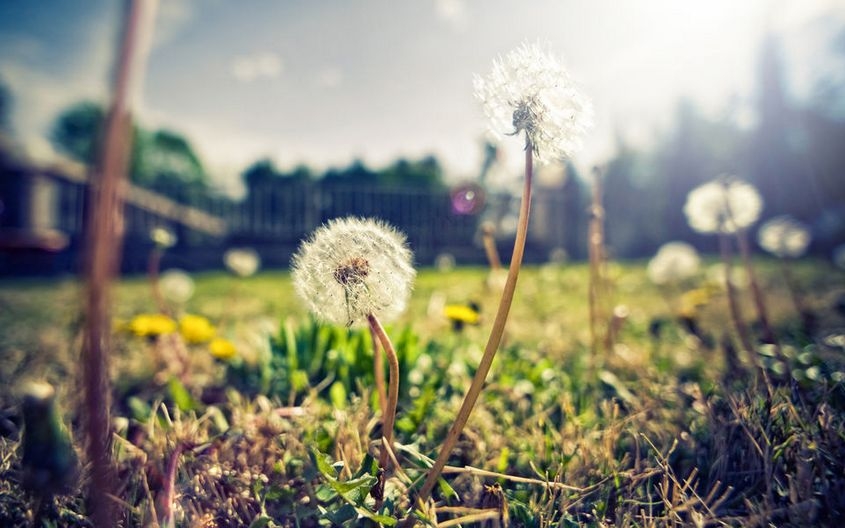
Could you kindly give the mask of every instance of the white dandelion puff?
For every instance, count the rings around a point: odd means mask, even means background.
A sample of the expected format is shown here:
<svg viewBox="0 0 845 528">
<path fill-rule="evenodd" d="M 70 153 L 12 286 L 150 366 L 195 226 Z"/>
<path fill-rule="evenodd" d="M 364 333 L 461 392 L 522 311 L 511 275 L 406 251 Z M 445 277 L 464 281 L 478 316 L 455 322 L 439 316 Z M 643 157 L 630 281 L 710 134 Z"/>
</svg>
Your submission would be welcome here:
<svg viewBox="0 0 845 528">
<path fill-rule="evenodd" d="M 758 232 L 758 243 L 765 251 L 782 258 L 798 258 L 805 254 L 811 240 L 810 230 L 802 223 L 787 215 L 782 215 L 770 219 L 761 226 Z"/>
<path fill-rule="evenodd" d="M 693 276 L 698 272 L 700 265 L 700 258 L 696 249 L 691 245 L 684 242 L 674 241 L 662 245 L 654 256 L 649 262 L 647 269 L 647 274 L 650 280 L 656 284 L 660 285 L 680 282 Z"/>
<path fill-rule="evenodd" d="M 171 230 L 165 227 L 155 227 L 150 232 L 150 238 L 157 247 L 164 249 L 170 248 L 176 245 L 178 238 L 176 234 Z"/>
<path fill-rule="evenodd" d="M 709 281 L 720 288 L 728 288 L 728 267 L 721 263 L 716 263 L 711 265 L 707 268 L 706 273 Z M 735 288 L 742 290 L 749 286 L 749 279 L 745 270 L 741 268 L 730 269 L 730 285 Z"/>
<path fill-rule="evenodd" d="M 195 289 L 195 285 L 194 281 L 188 273 L 180 269 L 174 268 L 166 271 L 160 275 L 159 284 L 163 295 L 170 301 L 181 304 L 186 302 L 193 296 Z"/>
<path fill-rule="evenodd" d="M 550 161 L 569 158 L 582 148 L 583 135 L 592 124 L 592 105 L 588 98 L 581 94 L 578 87 L 555 56 L 539 44 L 523 43 L 520 47 L 494 61 L 492 69 L 487 77 L 474 76 L 475 95 L 483 104 L 485 113 L 491 119 L 491 131 L 498 139 L 505 135 L 514 135 L 525 130 L 528 147 L 532 148 L 538 161 Z"/>
<path fill-rule="evenodd" d="M 406 308 L 415 274 L 405 236 L 379 220 L 349 217 L 332 220 L 316 230 L 310 238 L 302 244 L 292 260 L 292 275 L 295 291 L 318 319 L 349 326 L 367 325 L 367 317 L 373 315 L 384 321 L 393 320 L 403 313 Z"/>
<path fill-rule="evenodd" d="M 260 267 L 261 263 L 261 259 L 257 252 L 249 248 L 233 248 L 226 251 L 223 258 L 226 266 L 231 272 L 240 277 L 248 277 L 254 275 Z"/>
<path fill-rule="evenodd" d="M 721 177 L 713 181 L 704 184 L 689 192 L 684 208 L 684 212 L 691 227 L 695 230 L 702 233 L 732 233 L 748 227 L 757 221 L 762 210 L 763 202 L 759 193 L 754 186 L 744 181 L 727 177 Z"/>
</svg>

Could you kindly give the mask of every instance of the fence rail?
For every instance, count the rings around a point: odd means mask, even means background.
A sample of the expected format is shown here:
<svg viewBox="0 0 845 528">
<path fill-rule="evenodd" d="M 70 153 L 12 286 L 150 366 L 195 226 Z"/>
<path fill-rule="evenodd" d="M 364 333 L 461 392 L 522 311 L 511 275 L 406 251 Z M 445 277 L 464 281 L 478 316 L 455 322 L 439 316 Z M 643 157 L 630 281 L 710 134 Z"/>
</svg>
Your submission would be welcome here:
<svg viewBox="0 0 845 528">
<path fill-rule="evenodd" d="M 177 235 L 179 242 L 167 255 L 164 264 L 196 269 L 220 267 L 222 253 L 230 246 L 250 246 L 255 248 L 268 266 L 286 266 L 300 240 L 328 219 L 351 215 L 381 218 L 405 233 L 419 265 L 431 264 L 438 253 L 450 253 L 460 262 L 481 262 L 484 257 L 477 234 L 480 221 L 491 220 L 499 226 L 502 251 L 509 251 L 511 235 L 507 232 L 519 200 L 505 193 L 487 195 L 485 206 L 470 214 L 461 214 L 453 208 L 453 196 L 449 190 L 306 182 L 281 182 L 252 188 L 244 199 L 235 201 L 225 197 L 198 196 L 181 203 L 165 195 L 131 185 L 127 191 L 124 221 L 126 235 L 123 258 L 124 271 L 142 271 L 151 248 L 150 231 L 156 227 L 167 227 Z M 0 180 L 0 199 L 5 206 L 0 209 L 0 271 L 7 273 L 75 271 L 80 263 L 89 181 L 85 167 L 73 162 L 43 167 L 28 165 L 5 167 Z M 565 219 L 573 207 L 560 188 L 537 190 L 526 256 L 527 260 L 544 260 L 551 249 L 570 245 Z M 49 246 L 40 242 L 48 233 L 53 240 Z"/>
</svg>

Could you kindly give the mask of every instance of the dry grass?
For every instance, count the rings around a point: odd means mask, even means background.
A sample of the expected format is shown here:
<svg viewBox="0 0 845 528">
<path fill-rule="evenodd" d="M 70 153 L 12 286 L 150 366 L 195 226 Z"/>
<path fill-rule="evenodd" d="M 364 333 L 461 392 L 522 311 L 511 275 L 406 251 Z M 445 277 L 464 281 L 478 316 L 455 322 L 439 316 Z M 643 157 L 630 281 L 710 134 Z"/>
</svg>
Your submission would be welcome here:
<svg viewBox="0 0 845 528">
<path fill-rule="evenodd" d="M 687 332 L 669 310 L 681 290 L 662 293 L 647 283 L 640 265 L 610 265 L 611 306 L 623 304 L 629 309 L 595 377 L 590 377 L 586 266 L 529 268 L 521 278 L 504 344 L 480 401 L 444 474 L 455 496 L 439 493 L 428 514 L 442 525 L 592 526 L 837 525 L 845 513 L 845 390 L 837 373 L 845 370 L 841 345 L 822 338 L 845 327 L 844 317 L 830 307 L 842 288 L 843 273 L 811 261 L 796 268 L 809 304 L 819 316 L 817 336 L 805 337 L 774 266 L 763 263 L 761 272 L 772 320 L 785 345 L 786 369 L 767 356 L 730 355 L 722 340 L 732 337 L 721 292 L 714 290 L 696 320 L 712 346 Z M 249 367 L 236 370 L 212 359 L 201 347 L 192 347 L 189 374 L 181 381 L 192 405 L 186 407 L 172 386 L 167 341 L 150 342 L 119 334 L 113 374 L 117 414 L 115 445 L 122 487 L 118 501 L 126 526 L 153 526 L 171 519 L 178 526 L 317 526 L 350 513 L 348 527 L 374 522 L 359 516 L 373 505 L 364 485 L 371 476 L 370 456 L 378 454 L 380 431 L 367 378 L 366 353 L 369 336 L 327 332 L 323 346 L 293 297 L 286 273 L 267 273 L 241 282 L 232 303 L 232 279 L 217 273 L 197 277 L 197 292 L 184 309 L 222 323 L 221 332 L 238 339 L 248 366 L 260 363 L 264 353 L 273 357 L 266 388 L 249 383 Z M 385 513 L 399 515 L 409 510 L 411 497 L 454 416 L 479 356 L 498 296 L 485 285 L 483 270 L 461 269 L 448 273 L 422 272 L 406 320 L 390 329 L 405 369 L 394 455 L 401 469 L 387 475 Z M 37 517 L 43 525 L 88 526 L 87 511 L 81 492 L 52 500 L 49 508 L 40 508 L 20 486 L 18 394 L 14 388 L 25 378 L 44 378 L 59 387 L 59 402 L 74 432 L 79 431 L 75 411 L 78 312 L 55 308 L 73 306 L 81 293 L 73 280 L 50 282 L 0 283 L 2 376 L 0 458 L 0 525 L 19 525 Z M 487 321 L 454 334 L 446 320 L 426 312 L 435 291 L 449 302 L 478 302 Z M 116 316 L 123 318 L 154 309 L 147 283 L 141 278 L 123 282 L 117 290 Z M 292 378 L 289 351 L 308 357 L 321 346 L 351 357 L 338 372 L 299 365 Z M 756 361 L 768 366 L 776 387 L 770 396 L 757 380 Z M 328 477 L 314 460 L 318 452 L 339 463 Z M 344 482 L 360 482 L 360 492 L 337 493 Z M 272 340 L 255 333 L 272 321 Z M 725 369 L 731 356 L 742 368 Z"/>
</svg>

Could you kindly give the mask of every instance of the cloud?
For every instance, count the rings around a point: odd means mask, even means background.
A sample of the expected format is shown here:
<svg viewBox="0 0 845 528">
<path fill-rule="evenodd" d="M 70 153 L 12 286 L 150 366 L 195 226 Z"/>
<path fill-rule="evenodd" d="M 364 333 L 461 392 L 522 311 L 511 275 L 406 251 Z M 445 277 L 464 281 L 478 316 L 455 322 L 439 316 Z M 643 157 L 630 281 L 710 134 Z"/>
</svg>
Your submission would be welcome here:
<svg viewBox="0 0 845 528">
<path fill-rule="evenodd" d="M 65 71 L 54 67 L 37 66 L 44 48 L 41 42 L 30 38 L 6 39 L 4 43 L 5 57 L 0 57 L 0 70 L 3 80 L 11 90 L 12 126 L 16 134 L 30 144 L 35 136 L 47 137 L 58 114 L 73 104 L 83 100 L 105 101 L 109 85 L 108 72 L 112 58 L 112 48 L 107 45 L 114 40 L 106 29 L 91 32 L 90 41 L 85 44 L 85 52 L 69 59 L 72 66 Z"/>
<path fill-rule="evenodd" d="M 263 79 L 273 79 L 279 77 L 283 70 L 284 65 L 280 57 L 276 54 L 272 52 L 260 52 L 249 55 L 244 55 L 235 57 L 231 64 L 231 73 L 238 81 L 247 83 Z"/>
<path fill-rule="evenodd" d="M 327 67 L 320 71 L 317 77 L 317 84 L 324 88 L 334 88 L 338 86 L 342 83 L 344 78 L 343 71 L 338 67 Z"/>
<path fill-rule="evenodd" d="M 455 29 L 459 31 L 466 29 L 468 21 L 468 13 L 465 0 L 435 0 L 434 3 L 435 12 L 437 16 Z"/>
<path fill-rule="evenodd" d="M 186 27 L 192 22 L 195 17 L 196 11 L 193 0 L 171 0 L 158 3 L 154 31 L 154 38 L 153 47 L 157 48 L 168 43 Z"/>
</svg>

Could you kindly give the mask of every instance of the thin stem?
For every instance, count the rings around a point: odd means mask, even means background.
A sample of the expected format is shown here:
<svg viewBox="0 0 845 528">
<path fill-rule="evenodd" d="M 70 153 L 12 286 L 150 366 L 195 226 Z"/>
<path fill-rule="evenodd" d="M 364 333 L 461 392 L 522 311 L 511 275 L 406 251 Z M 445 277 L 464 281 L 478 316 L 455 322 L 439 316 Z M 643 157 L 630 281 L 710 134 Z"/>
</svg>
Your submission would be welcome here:
<svg viewBox="0 0 845 528">
<path fill-rule="evenodd" d="M 780 260 L 782 273 L 788 290 L 794 306 L 796 310 L 801 318 L 804 332 L 807 337 L 812 336 L 815 324 L 815 317 L 811 310 L 807 308 L 794 275 L 786 259 L 782 257 Z"/>
<path fill-rule="evenodd" d="M 117 272 L 123 243 L 123 209 L 127 168 L 132 137 L 130 109 L 130 93 L 143 31 L 142 0 L 129 1 L 125 16 L 122 41 L 117 62 L 112 102 L 105 123 L 103 141 L 90 187 L 90 212 L 86 222 L 86 324 L 81 358 L 84 393 L 84 411 L 87 439 L 87 454 L 92 467 L 88 496 L 92 503 L 92 521 L 97 526 L 116 526 L 117 521 L 114 503 L 108 497 L 117 496 L 114 463 L 111 450 L 110 397 L 111 391 L 108 373 L 111 325 L 110 305 L 112 281 Z"/>
<path fill-rule="evenodd" d="M 736 288 L 733 282 L 732 275 L 733 261 L 730 250 L 730 242 L 728 238 L 725 234 L 719 233 L 719 244 L 721 255 L 725 268 L 724 273 L 724 277 L 727 293 L 728 303 L 731 317 L 742 346 L 746 353 L 753 353 L 754 349 L 746 328 L 743 321 L 739 305 L 737 299 Z"/>
<path fill-rule="evenodd" d="M 380 453 L 379 464 L 382 469 L 386 469 L 389 459 L 389 445 L 392 444 L 395 419 L 398 400 L 399 376 L 399 363 L 392 343 L 375 315 L 369 313 L 367 317 L 371 331 L 377 336 L 387 357 L 389 370 L 387 402 L 382 415 L 382 434 L 384 442 Z"/>
<path fill-rule="evenodd" d="M 591 368 L 595 369 L 598 359 L 600 338 L 599 334 L 599 322 L 602 316 L 599 305 L 602 286 L 603 240 L 603 221 L 604 213 L 601 203 L 601 176 L 599 168 L 595 168 L 593 172 L 594 179 L 593 184 L 592 202 L 590 212 L 590 220 L 588 230 L 588 245 L 590 268 L 590 280 L 588 293 L 591 348 Z"/>
<path fill-rule="evenodd" d="M 384 369 L 384 354 L 376 332 L 371 325 L 370 332 L 374 355 L 374 375 L 377 393 L 379 407 L 384 414 L 387 405 L 387 392 L 385 384 Z"/>
<path fill-rule="evenodd" d="M 175 482 L 177 474 L 179 459 L 186 446 L 180 442 L 176 446 L 168 460 L 160 504 L 161 518 L 161 524 L 162 528 L 171 528 L 175 526 L 175 519 L 173 510 L 173 506 L 175 497 Z"/>
<path fill-rule="evenodd" d="M 491 225 L 484 225 L 482 228 L 482 238 L 486 256 L 491 269 L 491 270 L 496 271 L 502 267 L 495 241 L 494 232 L 495 228 Z"/>
<path fill-rule="evenodd" d="M 429 497 L 476 403 L 501 341 L 512 302 L 525 248 L 530 208 L 533 170 L 533 155 L 530 143 L 525 150 L 525 178 L 515 242 L 508 274 L 494 323 L 481 361 L 457 416 L 444 441 L 437 458 L 418 494 L 418 503 L 425 504 Z M 414 523 L 413 516 L 409 516 L 409 522 Z"/>
<path fill-rule="evenodd" d="M 737 241 L 740 249 L 740 253 L 749 278 L 753 299 L 766 341 L 772 344 L 777 348 L 777 340 L 770 324 L 762 292 L 751 262 L 750 249 L 747 236 L 747 232 L 743 229 L 736 232 Z"/>
<path fill-rule="evenodd" d="M 163 314 L 167 314 L 168 310 L 162 294 L 159 280 L 161 260 L 163 255 L 163 250 L 157 246 L 150 253 L 148 261 L 148 275 L 153 296 L 159 311 Z"/>
</svg>

